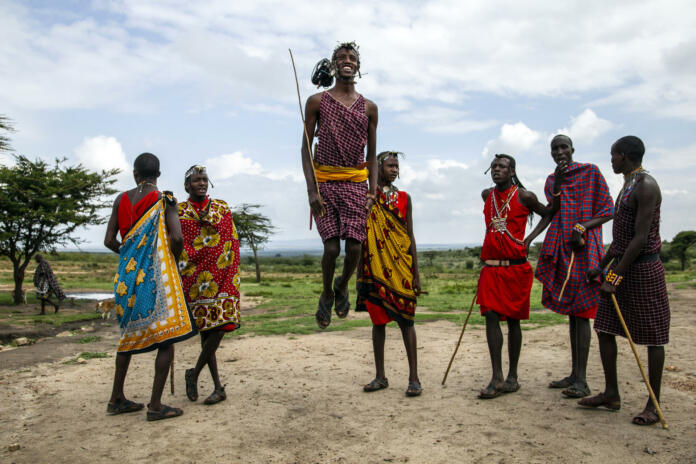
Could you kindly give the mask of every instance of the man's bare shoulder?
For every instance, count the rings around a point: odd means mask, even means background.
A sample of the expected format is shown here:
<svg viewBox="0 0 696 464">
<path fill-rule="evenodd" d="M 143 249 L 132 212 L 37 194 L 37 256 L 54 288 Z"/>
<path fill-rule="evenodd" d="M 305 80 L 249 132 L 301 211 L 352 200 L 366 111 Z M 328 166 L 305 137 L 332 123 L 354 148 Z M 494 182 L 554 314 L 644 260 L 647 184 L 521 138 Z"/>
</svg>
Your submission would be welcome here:
<svg viewBox="0 0 696 464">
<path fill-rule="evenodd" d="M 490 193 L 494 187 L 484 189 L 481 193 L 481 196 L 484 201 L 487 199 Z"/>
<path fill-rule="evenodd" d="M 307 104 L 313 103 L 314 104 L 319 104 L 323 95 L 324 91 L 313 94 L 307 98 Z"/>
<path fill-rule="evenodd" d="M 371 110 L 377 111 L 378 107 L 377 106 L 373 101 L 363 97 L 365 101 L 366 107 L 367 110 L 373 109 Z"/>
<path fill-rule="evenodd" d="M 646 173 L 645 173 L 642 180 L 636 184 L 636 192 L 641 196 L 647 195 L 648 196 L 657 195 L 661 195 L 660 187 L 654 177 Z"/>
</svg>

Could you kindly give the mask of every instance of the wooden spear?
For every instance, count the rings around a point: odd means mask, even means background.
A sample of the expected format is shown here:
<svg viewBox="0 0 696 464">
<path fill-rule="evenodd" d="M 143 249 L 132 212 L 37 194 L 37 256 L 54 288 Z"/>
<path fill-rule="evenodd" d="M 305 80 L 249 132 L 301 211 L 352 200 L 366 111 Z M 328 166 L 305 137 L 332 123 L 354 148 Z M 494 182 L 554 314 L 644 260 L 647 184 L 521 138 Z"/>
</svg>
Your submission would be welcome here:
<svg viewBox="0 0 696 464">
<path fill-rule="evenodd" d="M 642 365 L 640 358 L 621 312 L 618 302 L 614 294 L 611 294 L 611 298 L 618 317 L 628 340 L 647 388 L 652 402 L 655 408 L 663 429 L 669 429 L 650 383 L 649 379 L 646 374 Z"/>
<path fill-rule="evenodd" d="M 466 318 L 464 323 L 458 340 L 454 351 L 452 355 L 445 373 L 442 381 L 442 385 L 445 385 L 446 380 L 454 359 L 459 347 L 466 327 L 474 305 L 477 296 L 478 290 L 478 282 L 477 287 L 475 294 L 473 298 Z"/>
<path fill-rule="evenodd" d="M 308 134 L 305 121 L 303 110 L 302 103 L 299 86 L 299 83 L 296 70 L 293 53 L 292 53 L 291 49 L 289 49 L 296 85 L 299 106 L 305 138 L 307 148 L 307 152 L 311 155 L 311 143 Z M 317 195 L 320 202 L 322 201 L 321 196 L 318 185 L 316 174 L 313 163 L 310 155 L 310 164 L 312 171 L 313 177 L 317 191 Z M 311 231 L 312 225 L 312 212 L 310 208 L 310 223 L 309 227 Z M 323 207 L 320 216 L 324 215 Z"/>
<path fill-rule="evenodd" d="M 571 274 L 574 261 L 574 251 L 571 251 L 571 257 L 570 262 L 568 268 L 567 275 L 563 283 L 558 299 L 559 303 L 562 300 L 566 285 L 569 280 Z"/>
</svg>

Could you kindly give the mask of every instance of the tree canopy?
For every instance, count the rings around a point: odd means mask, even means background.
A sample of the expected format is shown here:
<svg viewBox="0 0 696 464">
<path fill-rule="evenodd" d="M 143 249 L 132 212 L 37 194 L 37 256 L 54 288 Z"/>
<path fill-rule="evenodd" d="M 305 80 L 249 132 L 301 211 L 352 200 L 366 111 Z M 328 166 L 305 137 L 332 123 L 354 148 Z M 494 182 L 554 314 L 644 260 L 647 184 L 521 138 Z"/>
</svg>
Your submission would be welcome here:
<svg viewBox="0 0 696 464">
<path fill-rule="evenodd" d="M 232 211 L 233 217 L 241 245 L 247 246 L 252 250 L 254 257 L 256 269 L 256 281 L 260 282 L 260 271 L 257 250 L 263 247 L 275 230 L 270 219 L 259 212 L 254 210 L 260 209 L 261 205 L 243 203 Z"/>
<path fill-rule="evenodd" d="M 24 273 L 32 257 L 39 251 L 54 251 L 57 246 L 64 246 L 70 243 L 77 245 L 81 241 L 76 232 L 81 227 L 101 224 L 106 221 L 99 211 L 110 206 L 109 196 L 116 192 L 110 186 L 116 181 L 115 176 L 119 170 L 104 170 L 100 172 L 92 172 L 79 165 L 74 166 L 66 165 L 66 159 L 56 159 L 52 165 L 40 159 L 33 161 L 24 156 L 15 156 L 15 164 L 11 166 L 0 165 L 0 255 L 8 257 L 13 265 L 15 288 L 14 295 L 15 303 L 21 302 Z"/>
<path fill-rule="evenodd" d="M 672 257 L 677 258 L 680 262 L 682 272 L 687 266 L 687 252 L 692 245 L 696 244 L 696 231 L 680 231 L 674 238 L 670 244 L 669 252 Z"/>
<path fill-rule="evenodd" d="M 0 131 L 9 132 L 13 132 L 14 130 L 12 126 L 11 121 L 6 117 L 0 114 Z M 0 133 L 0 152 L 5 151 L 10 151 L 11 147 L 10 146 L 10 141 L 9 137 L 5 134 Z"/>
</svg>

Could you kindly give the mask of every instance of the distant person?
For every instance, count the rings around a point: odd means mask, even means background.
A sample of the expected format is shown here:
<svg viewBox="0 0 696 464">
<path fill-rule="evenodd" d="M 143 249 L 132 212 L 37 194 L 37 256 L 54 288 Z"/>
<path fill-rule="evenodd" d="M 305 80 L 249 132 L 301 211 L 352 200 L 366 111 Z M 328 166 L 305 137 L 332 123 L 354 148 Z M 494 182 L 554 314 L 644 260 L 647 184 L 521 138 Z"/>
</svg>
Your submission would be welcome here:
<svg viewBox="0 0 696 464">
<path fill-rule="evenodd" d="M 46 303 L 52 304 L 55 313 L 59 312 L 59 304 L 66 296 L 59 284 L 47 260 L 40 254 L 36 254 L 34 258 L 37 264 L 33 278 L 34 285 L 36 288 L 37 297 L 41 303 L 41 310 L 40 315 L 45 315 L 45 307 Z M 53 302 L 50 298 L 52 293 L 56 298 L 58 302 Z"/>
<path fill-rule="evenodd" d="M 226 393 L 219 377 L 216 352 L 224 335 L 240 326 L 240 265 L 239 242 L 232 215 L 226 201 L 208 198 L 208 175 L 205 167 L 196 165 L 188 169 L 185 174 L 184 188 L 189 195 L 188 201 L 180 203 L 178 208 L 184 242 L 184 250 L 178 258 L 184 293 L 201 336 L 202 349 L 194 368 L 185 371 L 187 397 L 194 402 L 198 397 L 197 381 L 201 371 L 207 364 L 214 383 L 214 390 L 203 402 L 208 405 L 217 403 L 226 399 Z"/>
<path fill-rule="evenodd" d="M 367 212 L 375 202 L 375 192 L 377 187 L 376 134 L 378 115 L 377 106 L 355 91 L 355 77 L 360 73 L 360 57 L 357 44 L 350 42 L 339 44 L 334 50 L 331 61 L 331 72 L 335 73 L 336 83 L 330 90 L 318 93 L 309 97 L 306 104 L 306 129 L 310 144 L 316 134 L 319 139 L 315 160 L 312 155 L 303 132 L 301 153 L 310 206 L 324 245 L 322 260 L 323 290 L 319 298 L 318 307 L 315 317 L 320 328 L 328 327 L 331 320 L 331 310 L 333 305 L 338 318 L 346 318 L 350 307 L 348 283 L 357 265 L 362 243 L 366 238 L 365 225 Z M 340 240 L 345 240 L 345 258 L 341 276 L 334 278 L 336 259 L 340 253 Z M 316 171 L 316 180 L 311 168 L 313 164 Z M 367 157 L 365 161 L 365 149 L 367 145 Z"/>
<path fill-rule="evenodd" d="M 368 393 L 388 387 L 384 366 L 385 325 L 394 319 L 401 330 L 409 365 L 407 396 L 417 396 L 423 393 L 417 370 L 417 345 L 414 321 L 418 295 L 421 291 L 415 238 L 413 232 L 412 205 L 410 196 L 393 184 L 399 173 L 398 153 L 389 151 L 378 154 L 378 185 L 377 200 L 367 217 L 367 239 L 362 245 L 362 252 L 358 272 L 358 294 L 356 311 L 368 311 L 373 324 L 372 336 L 376 373 L 376 377 L 362 388 Z"/>
<path fill-rule="evenodd" d="M 118 349 L 112 394 L 106 410 L 110 414 L 116 414 L 140 411 L 144 405 L 126 399 L 124 392 L 124 383 L 132 354 L 158 350 L 155 362 L 155 372 L 151 397 L 147 413 L 147 420 L 152 421 L 180 416 L 184 411 L 161 403 L 162 394 L 174 353 L 173 344 L 196 334 L 182 289 L 176 261 L 184 248 L 176 201 L 170 192 L 158 192 L 157 179 L 160 175 L 158 158 L 150 153 L 143 153 L 135 159 L 133 173 L 137 186 L 116 198 L 107 228 L 104 243 L 106 247 L 120 255 L 118 273 L 114 278 L 115 309 L 121 330 L 121 336 Z M 122 243 L 116 239 L 119 230 L 122 238 Z"/>
<path fill-rule="evenodd" d="M 585 281 L 584 275 L 587 270 L 597 268 L 604 254 L 602 235 L 602 224 L 612 219 L 613 210 L 611 196 L 605 179 L 596 165 L 588 163 L 580 163 L 573 161 L 574 150 L 572 141 L 567 135 L 558 134 L 551 141 L 551 155 L 557 166 L 563 168 L 564 178 L 560 193 L 561 206 L 558 214 L 544 218 L 530 235 L 529 243 L 550 224 L 540 251 L 535 277 L 543 284 L 542 305 L 557 313 L 569 316 L 569 333 L 571 353 L 571 372 L 569 376 L 550 382 L 549 388 L 559 388 L 567 398 L 580 398 L 591 394 L 586 378 L 586 374 L 591 335 L 590 320 L 595 317 L 599 300 L 599 283 Z M 545 193 L 549 203 L 554 197 L 552 187 L 556 182 L 554 173 L 546 179 Z"/>
<path fill-rule="evenodd" d="M 517 370 L 522 344 L 520 321 L 529 319 L 530 295 L 533 279 L 533 271 L 528 261 L 524 237 L 527 221 L 534 212 L 546 217 L 552 216 L 560 206 L 556 196 L 550 208 L 542 205 L 534 194 L 526 190 L 516 175 L 516 160 L 508 154 L 496 154 L 490 166 L 491 177 L 496 186 L 482 191 L 486 231 L 481 253 L 482 267 L 478 283 L 477 302 L 486 322 L 486 335 L 492 366 L 492 376 L 490 382 L 479 394 L 480 399 L 493 399 L 504 393 L 513 393 L 520 389 Z M 503 337 L 499 321 L 507 321 L 509 366 L 507 376 L 503 378 L 502 361 Z M 557 192 L 563 175 L 559 175 L 553 191 Z"/>
<path fill-rule="evenodd" d="M 603 406 L 609 409 L 618 410 L 621 404 L 618 386 L 616 335 L 626 336 L 609 296 L 615 295 L 630 334 L 636 344 L 647 345 L 649 381 L 659 403 L 665 354 L 664 347 L 669 341 L 670 311 L 663 264 L 660 259 L 661 241 L 659 231 L 661 199 L 661 192 L 656 180 L 641 166 L 645 150 L 643 142 L 636 136 L 625 136 L 616 141 L 611 149 L 611 164 L 615 173 L 624 175 L 624 184 L 616 200 L 611 246 L 598 267 L 587 271 L 586 278 L 591 281 L 602 275 L 602 270 L 609 268 L 600 288 L 602 296 L 594 326 L 598 334 L 600 353 L 605 376 L 605 390 L 598 395 L 580 400 L 579 405 L 591 407 Z M 632 419 L 635 425 L 651 425 L 659 420 L 655 408 L 648 397 L 644 410 Z"/>
</svg>

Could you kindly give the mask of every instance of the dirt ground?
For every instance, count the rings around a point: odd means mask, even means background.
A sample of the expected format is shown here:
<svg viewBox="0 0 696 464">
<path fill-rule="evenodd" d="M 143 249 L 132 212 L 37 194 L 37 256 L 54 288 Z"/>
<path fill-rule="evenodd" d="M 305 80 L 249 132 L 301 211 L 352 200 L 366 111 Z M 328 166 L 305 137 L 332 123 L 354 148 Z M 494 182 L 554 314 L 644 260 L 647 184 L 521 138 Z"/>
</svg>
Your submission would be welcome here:
<svg viewBox="0 0 696 464">
<path fill-rule="evenodd" d="M 366 395 L 360 387 L 374 376 L 369 328 L 304 336 L 238 337 L 225 338 L 217 356 L 229 399 L 213 407 L 201 404 L 213 387 L 206 370 L 199 381 L 200 400 L 193 404 L 185 398 L 184 369 L 193 365 L 198 353 L 198 339 L 176 345 L 175 396 L 166 388 L 164 401 L 185 410 L 183 417 L 160 422 L 145 422 L 145 412 L 115 416 L 104 414 L 113 376 L 113 355 L 118 336 L 116 325 L 95 326 L 93 332 L 103 337 L 99 343 L 77 344 L 73 337 L 52 337 L 27 347 L 0 352 L 0 461 L 9 463 L 64 462 L 159 462 L 368 463 L 402 462 L 423 463 L 479 462 L 484 463 L 603 463 L 610 462 L 673 463 L 696 462 L 696 353 L 694 341 L 696 290 L 671 290 L 672 324 L 663 389 L 663 408 L 670 428 L 633 426 L 630 419 L 643 408 L 647 394 L 627 341 L 619 339 L 619 369 L 623 408 L 617 412 L 581 409 L 573 401 L 546 387 L 549 381 L 566 375 L 570 365 L 566 325 L 525 331 L 520 370 L 521 391 L 492 400 L 478 400 L 476 394 L 491 376 L 483 327 L 468 327 L 446 386 L 439 385 L 462 325 L 443 322 L 418 325 L 419 366 L 424 392 L 420 398 L 406 398 L 407 366 L 399 329 L 387 330 L 386 359 L 390 388 Z M 133 356 L 125 390 L 132 400 L 147 403 L 152 381 L 154 353 Z M 596 340 L 592 341 L 588 380 L 595 393 L 604 387 Z M 83 351 L 109 351 L 111 358 L 90 360 L 83 364 L 62 364 Z"/>
</svg>

